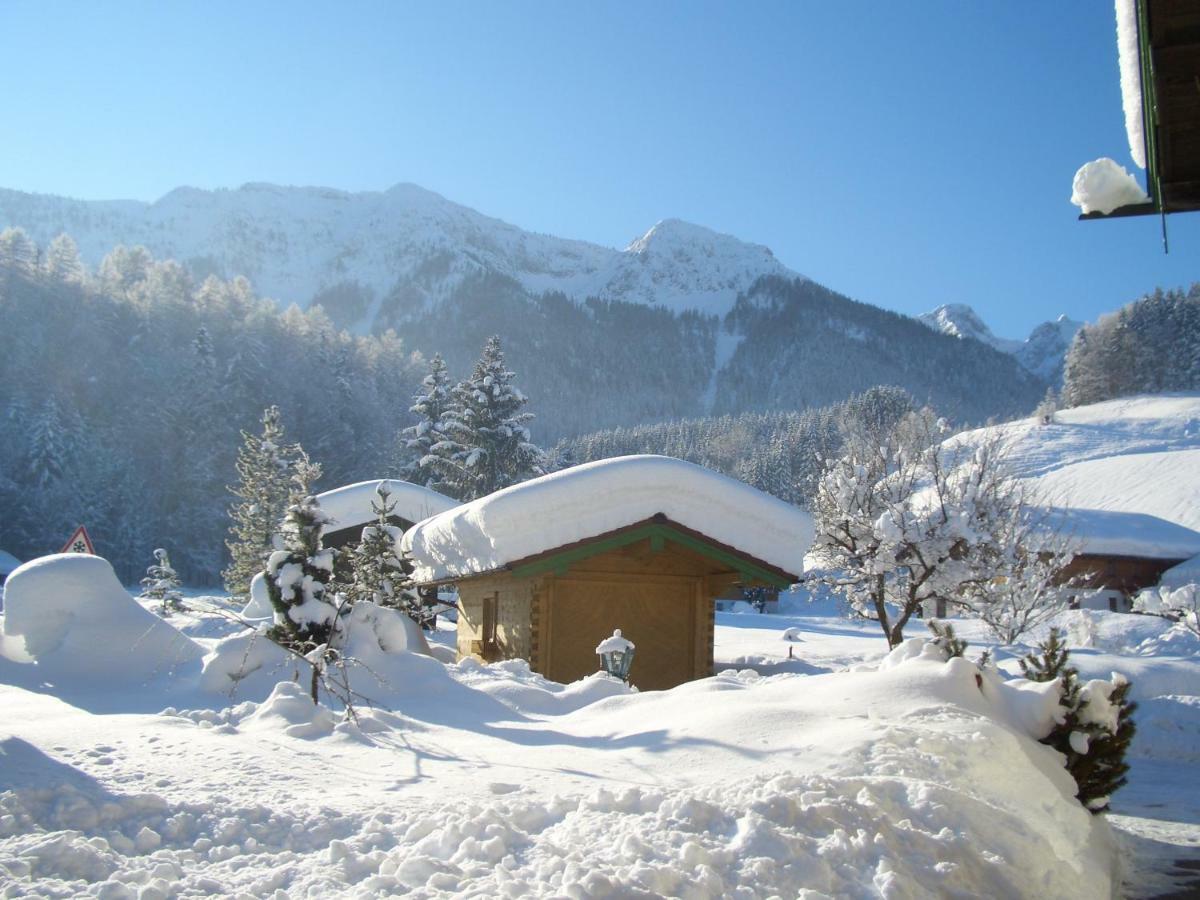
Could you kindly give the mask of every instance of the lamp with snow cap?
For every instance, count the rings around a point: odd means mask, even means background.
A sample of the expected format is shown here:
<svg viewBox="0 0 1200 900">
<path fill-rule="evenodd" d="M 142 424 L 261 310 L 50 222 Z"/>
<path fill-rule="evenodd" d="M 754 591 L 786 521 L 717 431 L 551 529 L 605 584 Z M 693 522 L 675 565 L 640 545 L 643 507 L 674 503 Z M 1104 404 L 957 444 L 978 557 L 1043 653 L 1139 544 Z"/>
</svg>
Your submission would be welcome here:
<svg viewBox="0 0 1200 900">
<path fill-rule="evenodd" d="M 604 640 L 597 646 L 595 651 L 601 658 L 603 670 L 608 674 L 628 682 L 628 674 L 634 657 L 635 645 L 623 637 L 620 628 L 614 630 L 612 635 Z"/>
</svg>

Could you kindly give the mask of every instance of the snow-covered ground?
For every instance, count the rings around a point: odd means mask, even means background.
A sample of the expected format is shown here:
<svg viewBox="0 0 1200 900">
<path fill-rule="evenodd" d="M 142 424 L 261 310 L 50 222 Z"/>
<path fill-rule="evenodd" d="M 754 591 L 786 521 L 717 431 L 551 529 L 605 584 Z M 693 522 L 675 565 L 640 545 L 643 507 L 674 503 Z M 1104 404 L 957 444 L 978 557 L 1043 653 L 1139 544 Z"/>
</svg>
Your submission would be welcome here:
<svg viewBox="0 0 1200 900">
<path fill-rule="evenodd" d="M 998 436 L 1007 443 L 1011 459 L 1020 475 L 1034 482 L 1045 501 L 1059 505 L 1092 509 L 1145 513 L 1200 531 L 1200 394 L 1178 394 L 1130 397 L 1056 412 L 1050 424 L 1042 425 L 1035 417 L 966 433 L 961 439 L 969 441 Z"/>
<path fill-rule="evenodd" d="M 0 896 L 376 896 L 406 891 L 418 896 L 798 896 L 1106 896 L 1123 859 L 1133 897 L 1164 890 L 1174 861 L 1200 853 L 1200 690 L 1200 647 L 1155 618 L 1076 612 L 1064 620 L 1086 676 L 1127 671 L 1142 703 L 1131 784 L 1117 795 L 1113 817 L 1090 817 L 1070 797 L 1074 787 L 1055 754 L 1027 735 L 1046 710 L 1045 697 L 1024 681 L 976 683 L 974 666 L 900 654 L 877 668 L 887 649 L 875 626 L 838 617 L 835 604 L 800 605 L 786 597 L 782 615 L 719 614 L 716 657 L 730 671 L 665 692 L 634 693 L 601 675 L 567 686 L 546 682 L 521 663 L 448 665 L 415 653 L 373 655 L 375 709 L 363 704 L 356 723 L 313 705 L 291 678 L 294 667 L 245 637 L 219 598 L 189 598 L 196 611 L 169 620 L 206 653 L 203 672 L 189 662 L 132 684 L 83 683 L 0 658 Z M 212 687 L 234 659 L 265 664 L 255 674 L 217 694 Z M 973 655 L 988 643 L 978 622 L 961 621 Z M 453 632 L 442 630 L 432 643 L 449 644 Z M 363 658 L 387 648 L 359 647 Z"/>
</svg>

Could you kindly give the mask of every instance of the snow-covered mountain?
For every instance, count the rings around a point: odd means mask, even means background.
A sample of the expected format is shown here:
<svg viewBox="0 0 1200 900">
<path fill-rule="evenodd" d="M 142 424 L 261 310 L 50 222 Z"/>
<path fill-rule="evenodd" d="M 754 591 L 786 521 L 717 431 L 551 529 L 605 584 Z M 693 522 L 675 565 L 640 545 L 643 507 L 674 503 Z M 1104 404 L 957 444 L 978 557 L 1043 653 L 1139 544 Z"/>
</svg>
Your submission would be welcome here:
<svg viewBox="0 0 1200 900">
<path fill-rule="evenodd" d="M 442 353 L 455 376 L 468 371 L 486 337 L 498 333 L 527 393 L 538 398 L 540 439 L 590 432 L 599 428 L 715 413 L 801 409 L 834 403 L 878 384 L 897 385 L 961 422 L 1021 414 L 1034 407 L 1046 387 L 1007 354 L 985 350 L 931 331 L 913 319 L 848 299 L 788 269 L 766 248 L 675 219 L 665 219 L 621 249 L 528 232 L 407 183 L 382 192 L 349 193 L 330 189 L 249 184 L 235 190 L 176 189 L 156 202 L 86 201 L 0 190 L 0 227 L 20 226 L 43 248 L 59 233 L 71 234 L 91 268 L 117 245 L 144 245 L 156 257 L 181 261 L 197 277 L 246 275 L 259 294 L 302 306 L 319 303 L 335 325 L 363 333 L 395 329 L 408 349 Z"/>
<path fill-rule="evenodd" d="M 486 273 L 513 279 L 533 295 L 556 290 L 577 301 L 589 297 L 642 303 L 677 311 L 691 309 L 724 315 L 738 295 L 762 275 L 797 276 L 776 260 L 769 249 L 675 219 L 661 221 L 622 250 L 530 232 L 475 211 L 415 185 L 402 183 L 384 192 L 349 193 L 330 189 L 249 184 L 235 190 L 176 189 L 152 204 L 130 201 L 86 201 L 0 190 L 0 226 L 22 226 L 42 247 L 61 231 L 74 237 L 86 262 L 94 267 L 116 244 L 144 245 L 157 257 L 177 258 L 199 274 L 246 275 L 261 294 L 305 306 L 317 298 L 338 323 L 362 331 L 399 323 L 452 294 L 465 279 Z"/>
<path fill-rule="evenodd" d="M 1063 314 L 1053 321 L 1045 322 L 1035 327 L 1028 338 L 1024 341 L 997 337 L 973 308 L 965 304 L 946 304 L 919 316 L 919 320 L 935 330 L 958 338 L 972 338 L 1013 356 L 1029 371 L 1049 382 L 1057 384 L 1061 379 L 1064 358 L 1074 336 L 1084 323 L 1069 319 Z"/>
</svg>

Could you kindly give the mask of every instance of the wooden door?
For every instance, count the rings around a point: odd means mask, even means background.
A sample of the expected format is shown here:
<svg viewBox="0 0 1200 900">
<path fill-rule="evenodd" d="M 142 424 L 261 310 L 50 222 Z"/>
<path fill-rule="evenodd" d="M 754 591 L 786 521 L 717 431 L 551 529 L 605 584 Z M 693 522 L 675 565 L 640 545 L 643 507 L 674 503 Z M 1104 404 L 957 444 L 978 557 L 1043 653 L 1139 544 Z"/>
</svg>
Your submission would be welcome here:
<svg viewBox="0 0 1200 900">
<path fill-rule="evenodd" d="M 601 664 L 594 648 L 617 627 L 637 647 L 629 680 L 644 691 L 670 688 L 696 677 L 697 578 L 659 576 L 650 580 L 643 578 L 618 580 L 607 577 L 592 579 L 571 577 L 555 579 L 551 607 L 546 677 L 566 684 L 599 670 Z"/>
</svg>

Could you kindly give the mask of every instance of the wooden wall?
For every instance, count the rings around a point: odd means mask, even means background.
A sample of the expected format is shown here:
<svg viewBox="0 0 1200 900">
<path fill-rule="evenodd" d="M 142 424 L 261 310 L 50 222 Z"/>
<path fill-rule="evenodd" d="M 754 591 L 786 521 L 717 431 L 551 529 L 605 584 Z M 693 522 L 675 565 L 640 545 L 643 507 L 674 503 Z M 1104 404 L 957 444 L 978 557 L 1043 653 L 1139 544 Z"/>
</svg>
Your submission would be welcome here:
<svg viewBox="0 0 1200 900">
<path fill-rule="evenodd" d="M 576 563 L 564 573 L 519 579 L 506 572 L 459 582 L 460 611 L 458 630 L 458 654 L 486 661 L 515 658 L 529 659 L 532 668 L 550 679 L 566 683 L 586 676 L 601 668 L 594 647 L 617 627 L 637 646 L 630 681 L 643 690 L 663 689 L 712 674 L 713 660 L 714 599 L 738 577 L 714 561 L 669 543 L 653 550 L 647 540 Z M 490 603 L 496 612 L 495 639 L 489 642 L 486 629 Z"/>
</svg>

